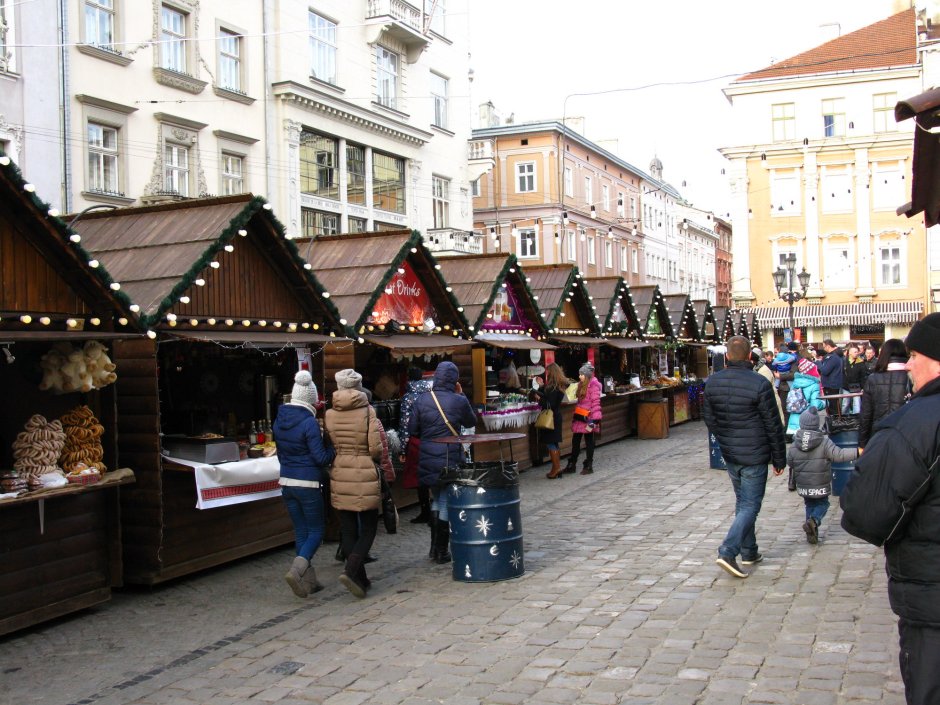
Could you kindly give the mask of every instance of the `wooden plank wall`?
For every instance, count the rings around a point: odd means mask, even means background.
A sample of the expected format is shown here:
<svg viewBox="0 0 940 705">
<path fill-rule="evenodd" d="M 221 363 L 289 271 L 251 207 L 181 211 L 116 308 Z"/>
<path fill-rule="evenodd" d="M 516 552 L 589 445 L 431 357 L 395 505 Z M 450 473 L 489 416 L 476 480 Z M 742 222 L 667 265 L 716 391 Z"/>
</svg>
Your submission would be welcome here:
<svg viewBox="0 0 940 705">
<path fill-rule="evenodd" d="M 114 342 L 114 361 L 117 366 L 118 450 L 120 466 L 132 468 L 137 482 L 121 489 L 121 502 L 123 550 L 126 582 L 150 583 L 153 576 L 159 572 L 163 522 L 162 472 L 160 462 L 159 434 L 160 430 L 157 352 L 156 344 L 148 338 Z"/>
<path fill-rule="evenodd" d="M 322 353 L 323 363 L 324 388 L 322 394 L 322 399 L 331 400 L 333 392 L 337 390 L 335 375 L 338 371 L 355 367 L 354 345 L 345 340 L 332 343 L 324 344 Z"/>
</svg>

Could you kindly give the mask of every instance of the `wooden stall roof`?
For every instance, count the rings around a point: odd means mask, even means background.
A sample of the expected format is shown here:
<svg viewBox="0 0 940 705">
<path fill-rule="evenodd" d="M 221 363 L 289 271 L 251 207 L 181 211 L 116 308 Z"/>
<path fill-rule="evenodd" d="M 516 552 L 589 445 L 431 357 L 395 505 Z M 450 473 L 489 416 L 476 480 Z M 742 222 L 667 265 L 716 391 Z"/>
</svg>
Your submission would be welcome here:
<svg viewBox="0 0 940 705">
<path fill-rule="evenodd" d="M 718 334 L 717 338 L 718 342 L 724 342 L 734 334 L 734 326 L 731 314 L 732 309 L 722 306 L 716 306 L 712 308 L 715 318 Z"/>
<path fill-rule="evenodd" d="M 606 338 L 604 343 L 608 346 L 624 350 L 646 348 L 644 347 L 650 347 L 652 344 L 646 341 L 622 338 Z"/>
<path fill-rule="evenodd" d="M 548 330 L 559 329 L 559 318 L 565 303 L 570 300 L 583 324 L 588 330 L 588 335 L 601 336 L 598 312 L 594 308 L 586 282 L 575 265 L 543 265 L 534 267 L 527 267 L 525 271 L 530 280 L 529 285 L 540 310 L 540 316 Z M 601 310 L 603 304 L 598 304 L 596 309 Z"/>
<path fill-rule="evenodd" d="M 109 271 L 104 266 L 92 267 L 89 263 L 93 258 L 80 243 L 71 240 L 73 233 L 51 207 L 40 199 L 12 160 L 2 155 L 0 159 L 0 319 L 0 332 L 36 331 L 46 338 L 73 333 L 65 325 L 70 317 L 99 318 L 101 323 L 94 327 L 95 332 L 121 332 L 133 334 L 140 330 L 128 296 L 116 284 Z M 32 323 L 21 322 L 19 315 L 31 315 Z M 39 321 L 43 316 L 51 319 L 47 325 Z"/>
<path fill-rule="evenodd" d="M 623 277 L 604 277 L 588 279 L 588 286 L 601 315 L 602 329 L 606 335 L 614 335 L 641 334 L 641 328 L 636 307 L 633 300 L 630 288 Z M 619 304 L 627 318 L 625 323 L 614 323 L 612 319 Z"/>
<path fill-rule="evenodd" d="M 649 331 L 649 323 L 653 315 L 657 315 L 663 329 L 661 332 L 664 337 L 673 337 L 670 318 L 658 285 L 634 287 L 631 288 L 631 293 L 638 315 L 643 335 L 647 335 Z"/>
<path fill-rule="evenodd" d="M 749 339 L 754 345 L 763 348 L 761 328 L 757 313 L 753 308 L 742 312 L 742 317 L 746 323 L 746 330 L 750 333 Z"/>
<path fill-rule="evenodd" d="M 410 355 L 433 354 L 451 354 L 458 350 L 472 346 L 472 341 L 467 340 L 456 337 L 437 334 L 410 335 L 406 334 L 397 334 L 393 335 L 364 335 L 364 340 L 373 344 L 402 352 Z"/>
<path fill-rule="evenodd" d="M 322 295 L 323 287 L 305 266 L 295 244 L 284 236 L 284 230 L 262 198 L 247 194 L 219 198 L 195 199 L 146 207 L 124 208 L 104 213 L 87 214 L 76 226 L 90 252 L 107 266 L 134 302 L 140 306 L 142 323 L 152 328 L 170 313 L 187 318 L 195 312 L 222 317 L 277 317 L 283 310 L 288 316 L 307 317 L 323 321 L 324 326 L 342 334 L 337 308 Z M 179 304 L 187 293 L 198 299 L 190 309 Z M 266 262 L 268 267 L 258 267 L 259 262 Z"/>
<path fill-rule="evenodd" d="M 494 301 L 504 282 L 508 281 L 524 310 L 526 318 L 535 323 L 539 329 L 532 331 L 536 334 L 544 333 L 545 327 L 530 287 L 515 255 L 498 253 L 489 255 L 467 256 L 457 256 L 438 259 L 443 278 L 452 289 L 455 298 L 463 309 L 464 316 L 475 332 L 481 330 L 487 314 L 492 309 Z"/>
<path fill-rule="evenodd" d="M 419 231 L 398 230 L 384 232 L 352 234 L 317 238 L 304 247 L 304 256 L 329 294 L 332 301 L 353 332 L 360 331 L 388 282 L 393 278 L 401 264 L 407 260 L 425 285 L 442 321 L 462 330 L 467 330 L 469 325 L 465 316 L 458 310 L 460 306 L 441 273 L 438 263 L 423 243 L 423 239 Z"/>
<path fill-rule="evenodd" d="M 699 299 L 692 302 L 696 317 L 699 327 L 700 337 L 704 340 L 711 342 L 716 342 L 720 340 L 720 331 L 713 307 L 708 299 Z M 709 333 L 709 323 L 711 326 L 711 333 Z"/>
<path fill-rule="evenodd" d="M 687 294 L 671 294 L 663 297 L 669 316 L 674 338 L 689 340 L 699 340 L 700 336 L 698 323 L 695 315 L 695 311 L 690 298 Z"/>
</svg>

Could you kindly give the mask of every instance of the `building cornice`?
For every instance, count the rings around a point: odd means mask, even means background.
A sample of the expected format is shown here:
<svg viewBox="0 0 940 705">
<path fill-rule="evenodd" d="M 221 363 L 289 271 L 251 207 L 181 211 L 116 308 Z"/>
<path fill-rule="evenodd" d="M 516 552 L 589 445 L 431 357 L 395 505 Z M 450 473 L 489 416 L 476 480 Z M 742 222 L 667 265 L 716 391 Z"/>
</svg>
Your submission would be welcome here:
<svg viewBox="0 0 940 705">
<path fill-rule="evenodd" d="M 918 64 L 899 68 L 859 70 L 845 73 L 823 73 L 760 79 L 735 83 L 722 90 L 729 100 L 738 96 L 797 90 L 820 87 L 828 87 L 858 83 L 880 81 L 894 81 L 906 79 L 919 79 L 923 68 Z"/>
<path fill-rule="evenodd" d="M 292 81 L 284 81 L 272 84 L 274 95 L 283 102 L 295 105 L 307 111 L 337 120 L 381 134 L 406 143 L 421 146 L 427 143 L 434 135 L 430 132 L 416 128 L 406 123 L 361 107 L 352 103 Z"/>
<path fill-rule="evenodd" d="M 892 148 L 911 149 L 913 144 L 913 132 L 893 132 L 874 135 L 870 134 L 839 138 L 829 138 L 809 141 L 807 145 L 798 140 L 776 143 L 765 143 L 721 148 L 717 150 L 727 159 L 758 158 L 763 154 L 769 159 L 791 155 L 800 155 L 801 162 L 804 151 L 816 153 L 840 152 L 850 149 L 866 148 L 870 149 Z M 768 168 L 780 168 L 780 165 L 774 164 Z"/>
</svg>

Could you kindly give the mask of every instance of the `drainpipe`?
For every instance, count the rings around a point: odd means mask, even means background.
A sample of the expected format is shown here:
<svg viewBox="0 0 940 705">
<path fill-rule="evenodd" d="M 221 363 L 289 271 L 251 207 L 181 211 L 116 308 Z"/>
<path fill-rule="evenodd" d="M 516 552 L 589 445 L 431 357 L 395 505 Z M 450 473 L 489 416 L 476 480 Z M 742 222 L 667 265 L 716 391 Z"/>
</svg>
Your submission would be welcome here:
<svg viewBox="0 0 940 705">
<path fill-rule="evenodd" d="M 71 207 L 70 150 L 69 145 L 70 123 L 70 109 L 68 71 L 68 31 L 67 4 L 66 0 L 58 0 L 60 57 L 59 66 L 60 106 L 60 121 L 62 160 L 62 212 L 70 212 Z"/>
<path fill-rule="evenodd" d="M 276 163 L 274 154 L 276 139 L 274 127 L 274 117 L 271 113 L 276 110 L 272 97 L 272 70 L 273 53 L 271 46 L 273 42 L 270 34 L 273 30 L 273 15 L 272 2 L 262 2 L 263 42 L 263 93 L 265 97 L 264 111 L 265 135 L 264 147 L 265 155 L 265 198 L 276 207 L 280 203 L 274 201 L 276 184 L 272 164 Z"/>
</svg>

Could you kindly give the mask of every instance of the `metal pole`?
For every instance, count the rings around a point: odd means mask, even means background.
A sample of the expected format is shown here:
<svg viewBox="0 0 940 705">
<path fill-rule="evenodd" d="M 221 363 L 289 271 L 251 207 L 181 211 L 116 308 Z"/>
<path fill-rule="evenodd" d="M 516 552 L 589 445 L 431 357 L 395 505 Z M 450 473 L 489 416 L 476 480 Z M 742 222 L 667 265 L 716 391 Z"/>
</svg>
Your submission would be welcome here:
<svg viewBox="0 0 940 705">
<path fill-rule="evenodd" d="M 791 336 L 795 336 L 794 302 L 793 289 L 794 268 L 788 268 L 788 282 L 789 292 L 788 296 L 789 318 Z"/>
</svg>

